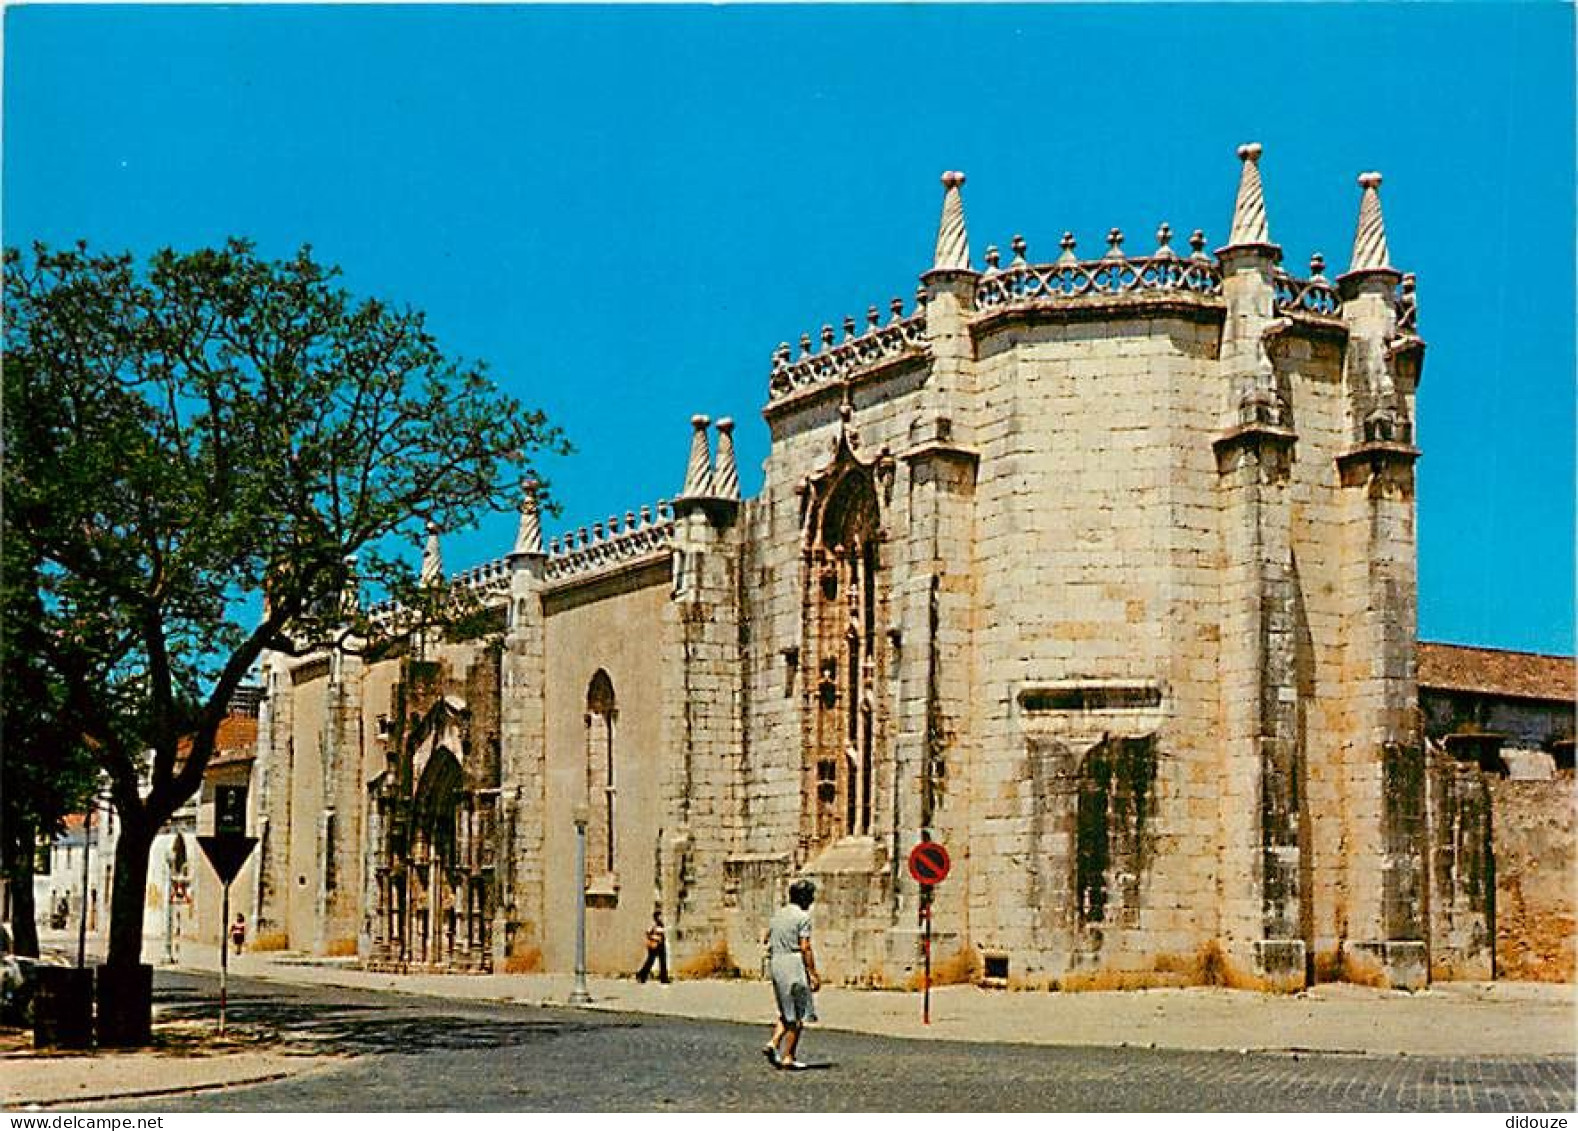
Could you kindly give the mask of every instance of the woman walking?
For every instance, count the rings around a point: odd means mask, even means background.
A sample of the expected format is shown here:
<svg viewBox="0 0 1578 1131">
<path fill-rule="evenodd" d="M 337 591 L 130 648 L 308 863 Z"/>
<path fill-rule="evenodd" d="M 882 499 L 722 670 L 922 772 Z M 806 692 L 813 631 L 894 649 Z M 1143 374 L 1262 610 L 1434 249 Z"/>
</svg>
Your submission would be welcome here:
<svg viewBox="0 0 1578 1131">
<path fill-rule="evenodd" d="M 804 1023 L 816 1020 L 813 995 L 820 987 L 811 940 L 811 920 L 809 909 L 814 899 L 816 885 L 803 878 L 790 885 L 787 904 L 776 912 L 770 923 L 767 934 L 771 973 L 778 1012 L 771 1039 L 763 1050 L 770 1063 L 781 1069 L 798 1070 L 808 1067 L 794 1058 Z"/>
</svg>

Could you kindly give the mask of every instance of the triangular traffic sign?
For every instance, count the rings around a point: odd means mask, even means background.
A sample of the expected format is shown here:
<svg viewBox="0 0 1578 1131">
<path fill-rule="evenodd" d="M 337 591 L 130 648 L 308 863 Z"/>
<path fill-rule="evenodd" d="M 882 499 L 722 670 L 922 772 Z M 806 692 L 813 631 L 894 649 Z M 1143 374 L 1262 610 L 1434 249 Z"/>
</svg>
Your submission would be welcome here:
<svg viewBox="0 0 1578 1131">
<path fill-rule="evenodd" d="M 222 883 L 227 885 L 232 881 L 258 841 L 257 837 L 229 834 L 214 836 L 199 836 L 197 840 Z"/>
</svg>

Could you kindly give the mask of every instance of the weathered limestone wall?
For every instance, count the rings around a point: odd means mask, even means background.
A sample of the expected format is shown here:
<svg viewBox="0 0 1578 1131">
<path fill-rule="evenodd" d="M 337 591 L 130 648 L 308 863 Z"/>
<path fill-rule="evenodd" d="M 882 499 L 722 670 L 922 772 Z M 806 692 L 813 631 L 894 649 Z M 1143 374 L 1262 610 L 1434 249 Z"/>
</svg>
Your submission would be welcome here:
<svg viewBox="0 0 1578 1131">
<path fill-rule="evenodd" d="M 1297 936 L 1306 943 L 1306 959 L 1334 954 L 1346 929 L 1347 883 L 1344 754 L 1353 724 L 1346 698 L 1343 623 L 1344 548 L 1335 537 L 1345 512 L 1335 458 L 1349 445 L 1341 338 L 1331 334 L 1297 329 L 1282 339 L 1276 359 L 1288 392 L 1292 426 L 1298 435 L 1291 481 L 1294 674 L 1298 710 L 1296 728 L 1301 776 L 1296 788 L 1304 800 L 1299 829 L 1301 875 Z"/>
<path fill-rule="evenodd" d="M 740 836 L 728 869 L 731 949 L 740 965 L 755 967 L 765 917 L 781 901 L 787 876 L 804 868 L 820 882 L 816 918 L 829 978 L 859 977 L 885 966 L 899 969 L 914 960 L 914 886 L 903 873 L 902 856 L 919 836 L 919 776 L 925 733 L 926 578 L 918 580 L 909 542 L 916 536 L 909 509 L 913 486 L 909 466 L 899 456 L 910 447 L 909 429 L 920 408 L 923 363 L 902 362 L 852 390 L 853 460 L 873 465 L 886 451 L 894 478 L 878 488 L 881 525 L 888 538 L 879 546 L 879 580 L 889 621 L 881 630 L 877 700 L 887 740 L 876 745 L 871 835 L 829 856 L 809 841 L 804 800 L 817 786 L 805 754 L 808 705 L 817 681 L 802 613 L 812 579 L 804 565 L 803 480 L 832 466 L 844 434 L 837 389 L 769 419 L 773 437 L 762 492 L 743 512 L 750 537 L 744 560 L 742 596 L 749 635 L 746 678 L 747 749 L 741 776 Z M 888 936 L 896 921 L 909 932 L 895 940 Z"/>
<path fill-rule="evenodd" d="M 283 656 L 269 654 L 264 665 L 265 697 L 260 711 L 258 751 L 254 775 L 257 790 L 259 879 L 257 911 L 252 928 L 254 940 L 262 937 L 269 946 L 287 943 L 289 926 L 288 912 L 295 875 L 291 870 L 291 848 L 294 837 L 292 806 L 295 794 L 294 753 L 294 695 L 287 662 Z"/>
<path fill-rule="evenodd" d="M 1216 709 L 1214 468 L 1207 439 L 1219 404 L 1212 378 L 1217 332 L 1209 311 L 1204 322 L 1164 316 L 1007 325 L 980 340 L 977 514 L 978 608 L 976 630 L 979 760 L 972 775 L 973 815 L 966 837 L 981 874 L 971 876 L 969 926 L 975 944 L 1008 954 L 1010 977 L 1056 976 L 1079 964 L 1134 965 L 1155 954 L 1191 950 L 1205 922 L 1185 894 L 1213 887 L 1215 748 L 1208 736 Z M 1101 749 L 1108 739 L 1152 741 L 1119 757 Z"/>
<path fill-rule="evenodd" d="M 570 970 L 574 964 L 576 905 L 580 878 L 575 871 L 576 838 L 572 817 L 578 803 L 606 812 L 607 795 L 589 796 L 589 763 L 605 751 L 588 749 L 593 737 L 587 697 L 595 673 L 605 671 L 615 694 L 614 745 L 615 866 L 611 874 L 604 866 L 605 843 L 588 843 L 590 885 L 587 918 L 587 969 L 599 973 L 631 972 L 644 956 L 642 940 L 659 893 L 656 865 L 663 831 L 674 818 L 659 805 L 661 781 L 673 744 L 665 729 L 665 656 L 659 645 L 669 593 L 669 569 L 667 560 L 610 578 L 550 588 L 545 593 L 546 796 L 542 854 L 544 903 L 541 930 L 543 962 L 548 970 Z"/>
<path fill-rule="evenodd" d="M 667 817 L 659 849 L 663 902 L 669 913 L 671 957 L 689 968 L 724 968 L 750 958 L 728 931 L 732 884 L 727 861 L 737 849 L 743 820 L 739 785 L 745 758 L 741 708 L 743 695 L 741 575 L 741 527 L 735 502 L 682 499 L 675 501 L 674 584 L 671 598 L 663 611 L 663 687 L 668 759 L 660 788 Z"/>
<path fill-rule="evenodd" d="M 1490 780 L 1496 891 L 1495 933 L 1497 974 L 1511 979 L 1571 982 L 1575 976 L 1575 949 L 1578 945 L 1578 930 L 1575 924 L 1575 893 L 1578 889 L 1578 844 L 1575 834 L 1575 779 L 1570 771 L 1546 781 Z"/>
<path fill-rule="evenodd" d="M 328 659 L 310 658 L 292 665 L 289 672 L 291 707 L 287 742 L 290 753 L 289 810 L 290 816 L 288 845 L 281 845 L 286 866 L 281 918 L 289 947 L 312 951 L 321 948 L 326 915 L 323 899 L 325 876 L 322 838 L 322 816 L 332 784 L 325 780 L 324 724 L 328 709 Z"/>
<path fill-rule="evenodd" d="M 1471 762 L 1460 762 L 1438 748 L 1431 749 L 1427 763 L 1427 801 L 1430 878 L 1429 901 L 1432 980 L 1468 979 L 1485 980 L 1492 978 L 1492 932 L 1495 921 L 1494 893 L 1495 867 L 1492 851 L 1492 814 L 1491 779 Z"/>
</svg>

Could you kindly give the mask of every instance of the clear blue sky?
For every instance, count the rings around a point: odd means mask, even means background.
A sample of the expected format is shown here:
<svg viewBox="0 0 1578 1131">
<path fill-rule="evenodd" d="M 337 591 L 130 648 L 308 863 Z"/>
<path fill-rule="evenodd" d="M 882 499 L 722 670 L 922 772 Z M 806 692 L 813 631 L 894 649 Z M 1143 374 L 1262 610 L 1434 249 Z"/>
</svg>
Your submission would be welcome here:
<svg viewBox="0 0 1578 1131">
<path fill-rule="evenodd" d="M 1574 573 L 1574 23 L 1570 5 L 703 8 L 11 7 L 4 13 L 4 242 L 88 240 L 104 250 L 190 248 L 242 234 L 281 256 L 305 242 L 344 268 L 350 289 L 423 308 L 449 350 L 489 361 L 505 384 L 565 427 L 580 452 L 548 468 L 573 525 L 675 494 L 683 476 L 691 412 L 737 418 L 746 493 L 758 489 L 767 436 L 760 416 L 773 346 L 913 290 L 934 241 L 942 169 L 962 168 L 973 254 L 1023 231 L 1034 259 L 1051 259 L 1066 227 L 1091 251 L 1114 224 L 1144 251 L 1159 220 L 1223 241 L 1231 212 L 1239 141 L 1261 141 L 1271 230 L 1295 273 L 1320 249 L 1336 273 L 1347 266 L 1362 170 L 1380 169 L 1393 262 L 1418 274 L 1427 357 L 1419 404 L 1420 633 L 1430 639 L 1552 651 L 1572 650 Z M 446 539 L 446 565 L 456 570 L 507 551 L 512 521 Z"/>
</svg>

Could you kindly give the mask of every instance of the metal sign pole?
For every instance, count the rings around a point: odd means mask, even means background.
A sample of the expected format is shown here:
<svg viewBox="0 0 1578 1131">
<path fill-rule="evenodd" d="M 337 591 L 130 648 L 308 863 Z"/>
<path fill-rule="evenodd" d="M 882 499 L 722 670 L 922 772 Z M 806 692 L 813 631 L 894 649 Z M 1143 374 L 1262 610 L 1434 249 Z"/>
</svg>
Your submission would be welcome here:
<svg viewBox="0 0 1578 1131">
<path fill-rule="evenodd" d="M 96 800 L 89 807 L 85 815 L 82 846 L 83 852 L 82 883 L 79 920 L 77 969 L 85 968 L 85 952 L 89 904 L 90 866 L 90 851 L 93 828 L 93 806 Z"/>
<path fill-rule="evenodd" d="M 219 1033 L 221 1037 L 225 1035 L 226 1023 L 228 954 L 229 941 L 228 936 L 230 884 L 227 880 L 223 885 L 220 946 L 221 953 L 219 1019 Z"/>
<path fill-rule="evenodd" d="M 924 931 L 923 940 L 924 965 L 923 988 L 923 1024 L 930 1025 L 930 1013 L 932 918 L 931 904 L 932 900 L 932 885 L 926 885 L 923 889 L 922 904 L 923 926 Z"/>
</svg>

